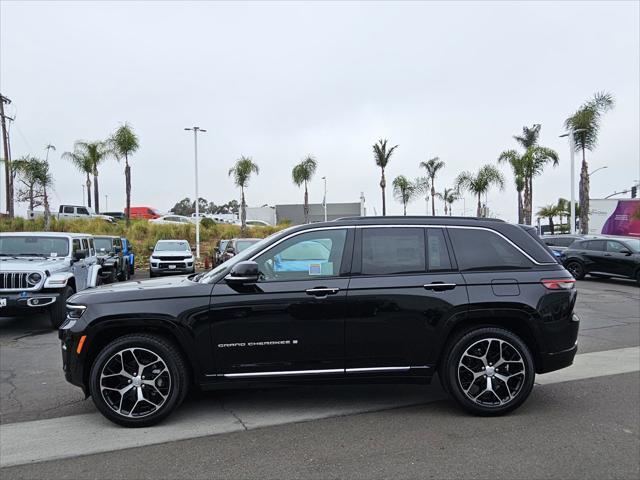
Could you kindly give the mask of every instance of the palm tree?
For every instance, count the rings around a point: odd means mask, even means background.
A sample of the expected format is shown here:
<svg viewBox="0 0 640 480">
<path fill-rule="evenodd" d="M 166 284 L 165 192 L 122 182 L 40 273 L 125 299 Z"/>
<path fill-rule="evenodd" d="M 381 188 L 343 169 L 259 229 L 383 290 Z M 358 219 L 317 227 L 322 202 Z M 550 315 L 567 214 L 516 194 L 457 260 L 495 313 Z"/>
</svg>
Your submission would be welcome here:
<svg viewBox="0 0 640 480">
<path fill-rule="evenodd" d="M 573 133 L 573 138 L 576 151 L 582 151 L 582 161 L 579 185 L 579 203 L 581 208 L 580 221 L 580 229 L 583 234 L 588 233 L 589 197 L 589 180 L 588 165 L 586 161 L 586 150 L 593 151 L 597 144 L 598 137 L 602 115 L 614 107 L 615 101 L 612 94 L 605 92 L 597 92 L 592 99 L 586 102 L 571 116 L 565 120 L 565 127 Z"/>
<path fill-rule="evenodd" d="M 74 145 L 74 153 L 67 152 L 62 156 L 72 160 L 75 165 L 80 169 L 84 170 L 84 166 L 88 166 L 93 177 L 94 197 L 94 211 L 99 214 L 99 195 L 98 172 L 98 167 L 101 163 L 114 154 L 109 142 L 101 141 L 90 142 L 76 141 Z M 90 199 L 90 193 L 88 189 L 88 197 Z M 92 202 L 89 199 L 89 208 Z M 89 189 L 90 184 L 88 181 L 87 185 Z"/>
<path fill-rule="evenodd" d="M 514 180 L 517 193 L 518 215 L 518 223 L 520 224 L 524 223 L 523 192 L 526 183 L 525 172 L 525 159 L 515 150 L 508 150 L 502 152 L 498 158 L 498 162 L 508 162 L 512 169 L 514 176 Z"/>
<path fill-rule="evenodd" d="M 558 155 L 554 150 L 538 145 L 538 140 L 541 128 L 541 124 L 535 124 L 531 128 L 524 126 L 522 135 L 517 135 L 513 137 L 525 150 L 521 156 L 516 150 L 509 150 L 502 152 L 498 160 L 500 162 L 507 162 L 511 165 L 514 174 L 517 192 L 524 192 L 518 195 L 519 203 L 522 203 L 522 215 L 519 214 L 519 223 L 532 224 L 533 188 L 533 178 L 541 174 L 547 163 L 552 162 L 554 167 L 558 165 Z"/>
<path fill-rule="evenodd" d="M 112 150 L 113 150 L 117 159 L 124 157 L 125 161 L 125 173 L 126 201 L 125 215 L 126 213 L 126 225 L 129 226 L 130 222 L 131 190 L 131 171 L 129 163 L 129 156 L 138 150 L 139 146 L 139 140 L 137 136 L 133 131 L 132 127 L 124 122 L 116 131 L 110 140 Z"/>
<path fill-rule="evenodd" d="M 563 217 L 570 218 L 570 202 L 563 198 L 559 198 L 556 205 L 557 209 L 557 214 L 559 218 L 560 222 L 560 227 L 561 233 L 563 230 Z M 566 225 L 568 226 L 569 221 Z M 570 233 L 570 228 L 569 231 Z"/>
<path fill-rule="evenodd" d="M 78 170 L 86 175 L 87 205 L 90 209 L 92 207 L 91 192 L 91 175 L 93 171 L 93 167 L 90 159 L 85 149 L 79 147 L 77 141 L 73 152 L 64 152 L 61 157 L 64 159 L 69 160 Z"/>
<path fill-rule="evenodd" d="M 444 214 L 451 216 L 452 214 L 452 204 L 459 199 L 460 196 L 458 191 L 453 188 L 445 188 L 442 193 L 436 192 L 436 196 L 441 199 L 444 203 Z"/>
<path fill-rule="evenodd" d="M 317 166 L 317 161 L 310 155 L 309 155 L 293 168 L 292 173 L 292 177 L 293 181 L 298 187 L 304 184 L 305 193 L 304 194 L 304 211 L 305 223 L 309 223 L 309 212 L 308 189 L 308 184 L 315 173 Z"/>
<path fill-rule="evenodd" d="M 43 194 L 44 216 L 44 230 L 49 232 L 50 226 L 50 222 L 51 216 L 50 207 L 48 199 L 48 189 L 53 187 L 53 177 L 50 171 L 48 161 L 37 160 L 37 165 L 35 169 L 35 174 L 39 187 L 42 188 Z"/>
<path fill-rule="evenodd" d="M 438 171 L 444 167 L 445 163 L 438 158 L 440 157 L 435 157 L 426 161 L 422 161 L 419 166 L 426 169 L 427 175 L 430 179 L 431 186 L 432 214 L 435 217 L 435 197 L 436 195 L 434 181 Z"/>
<path fill-rule="evenodd" d="M 537 213 L 537 218 L 547 218 L 549 223 L 550 234 L 554 235 L 554 225 L 553 218 L 559 215 L 559 210 L 557 205 L 550 204 L 539 209 Z"/>
<path fill-rule="evenodd" d="M 385 190 L 386 186 L 385 171 L 391 156 L 398 146 L 398 144 L 388 149 L 387 148 L 387 140 L 380 139 L 373 147 L 374 157 L 376 165 L 381 168 L 381 176 L 380 185 L 382 192 L 382 206 L 383 216 L 386 216 L 386 205 Z"/>
<path fill-rule="evenodd" d="M 241 228 L 243 232 L 246 230 L 246 204 L 244 191 L 247 186 L 252 173 L 259 174 L 259 169 L 258 165 L 254 163 L 251 157 L 242 156 L 237 161 L 233 167 L 229 170 L 228 175 L 234 179 L 235 185 L 241 189 Z"/>
<path fill-rule="evenodd" d="M 425 194 L 426 209 L 426 213 L 428 214 L 429 208 L 430 182 L 428 176 L 421 176 L 417 177 L 414 183 L 416 191 L 416 195 Z"/>
<path fill-rule="evenodd" d="M 502 174 L 492 165 L 488 164 L 481 167 L 475 175 L 470 172 L 463 172 L 459 174 L 455 181 L 457 190 L 465 190 L 477 196 L 477 216 L 482 217 L 482 209 L 481 198 L 482 194 L 486 194 L 493 185 L 497 186 L 502 190 L 504 187 L 504 180 Z"/>
<path fill-rule="evenodd" d="M 406 210 L 407 204 L 414 199 L 417 191 L 416 184 L 405 177 L 406 176 L 401 175 L 396 177 L 393 181 L 393 190 L 395 198 L 403 204 L 404 213 L 405 217 L 407 213 Z"/>
</svg>

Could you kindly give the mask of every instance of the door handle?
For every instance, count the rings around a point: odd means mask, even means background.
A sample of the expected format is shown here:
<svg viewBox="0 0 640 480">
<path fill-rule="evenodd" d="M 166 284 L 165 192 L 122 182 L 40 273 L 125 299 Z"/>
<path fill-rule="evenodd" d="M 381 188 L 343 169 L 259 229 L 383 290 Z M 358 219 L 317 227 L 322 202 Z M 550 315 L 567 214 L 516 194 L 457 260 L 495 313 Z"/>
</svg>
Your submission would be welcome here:
<svg viewBox="0 0 640 480">
<path fill-rule="evenodd" d="M 610 253 L 605 253 L 604 256 L 609 257 L 613 255 Z"/>
<path fill-rule="evenodd" d="M 334 295 L 338 293 L 340 289 L 338 288 L 317 287 L 315 288 L 307 289 L 306 294 L 320 298 L 325 297 L 329 295 Z"/>
<path fill-rule="evenodd" d="M 422 287 L 427 290 L 441 291 L 454 289 L 457 285 L 454 283 L 432 282 L 432 283 L 423 285 L 425 286 Z"/>
</svg>

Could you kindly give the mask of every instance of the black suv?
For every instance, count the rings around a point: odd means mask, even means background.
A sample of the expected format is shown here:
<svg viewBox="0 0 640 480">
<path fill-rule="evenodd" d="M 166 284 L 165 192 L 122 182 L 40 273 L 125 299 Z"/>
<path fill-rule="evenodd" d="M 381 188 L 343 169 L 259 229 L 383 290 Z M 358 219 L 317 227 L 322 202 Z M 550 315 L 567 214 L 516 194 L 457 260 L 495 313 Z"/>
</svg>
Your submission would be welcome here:
<svg viewBox="0 0 640 480">
<path fill-rule="evenodd" d="M 499 221 L 449 217 L 362 217 L 288 228 L 259 242 L 214 269 L 201 274 L 114 285 L 76 294 L 68 302 L 68 321 L 60 329 L 66 379 L 92 396 L 97 408 L 112 421 L 127 426 L 151 425 L 163 419 L 180 404 L 191 386 L 206 389 L 257 382 L 319 382 L 398 381 L 428 383 L 436 373 L 451 396 L 467 410 L 482 415 L 502 415 L 523 403 L 532 390 L 535 375 L 569 366 L 575 357 L 579 322 L 573 311 L 576 299 L 575 280 L 555 259 L 538 237 L 519 226 Z"/>
<path fill-rule="evenodd" d="M 120 237 L 112 236 L 95 236 L 94 241 L 98 259 L 101 266 L 100 275 L 102 283 L 113 283 L 118 280 L 123 281 L 128 280 L 130 275 L 128 260 L 124 255 L 122 241 Z"/>
<path fill-rule="evenodd" d="M 635 279 L 640 284 L 640 238 L 620 237 L 606 236 L 608 237 L 592 237 L 574 242 L 563 254 L 564 264 L 568 271 L 578 280 L 584 278 L 586 274 L 596 277 L 604 278 L 615 277 Z"/>
</svg>

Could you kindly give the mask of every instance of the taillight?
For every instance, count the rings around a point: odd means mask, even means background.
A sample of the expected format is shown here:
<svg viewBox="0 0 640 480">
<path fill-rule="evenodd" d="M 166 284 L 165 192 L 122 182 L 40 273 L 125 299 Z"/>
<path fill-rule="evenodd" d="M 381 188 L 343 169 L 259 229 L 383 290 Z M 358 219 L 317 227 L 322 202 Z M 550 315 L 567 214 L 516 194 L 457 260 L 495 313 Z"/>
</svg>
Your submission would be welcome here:
<svg viewBox="0 0 640 480">
<path fill-rule="evenodd" d="M 540 281 L 547 289 L 554 290 L 569 290 L 574 288 L 575 283 L 575 279 L 571 278 L 571 279 L 562 278 L 564 279 L 544 279 Z"/>
</svg>

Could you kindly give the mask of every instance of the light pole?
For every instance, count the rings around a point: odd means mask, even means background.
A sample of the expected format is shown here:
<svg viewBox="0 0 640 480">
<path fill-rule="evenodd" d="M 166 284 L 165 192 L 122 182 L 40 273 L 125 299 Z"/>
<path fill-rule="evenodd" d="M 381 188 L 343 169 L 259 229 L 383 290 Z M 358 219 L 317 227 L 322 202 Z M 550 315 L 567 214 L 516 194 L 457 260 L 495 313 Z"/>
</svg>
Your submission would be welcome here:
<svg viewBox="0 0 640 480">
<path fill-rule="evenodd" d="M 327 219 L 327 204 L 326 200 L 327 186 L 327 180 L 326 176 L 322 177 L 322 178 L 324 181 L 324 195 L 323 200 L 324 216 L 324 220 L 326 223 Z"/>
<path fill-rule="evenodd" d="M 108 213 L 108 194 L 105 194 L 105 209 Z"/>
<path fill-rule="evenodd" d="M 589 177 L 598 171 L 600 171 L 600 170 L 608 168 L 608 166 L 603 166 L 601 167 L 600 167 L 596 169 L 587 175 L 589 176 Z"/>
<path fill-rule="evenodd" d="M 567 137 L 569 138 L 570 155 L 571 175 L 571 189 L 570 212 L 571 221 L 570 230 L 570 234 L 575 234 L 575 226 L 576 222 L 575 215 L 575 144 L 574 135 L 577 133 L 584 132 L 586 129 L 578 129 L 574 130 L 571 130 L 567 133 L 563 134 L 559 136 L 560 138 Z"/>
<path fill-rule="evenodd" d="M 198 181 L 198 149 L 197 138 L 198 132 L 205 132 L 207 131 L 197 126 L 190 128 L 185 128 L 184 130 L 194 132 L 194 149 L 195 171 L 195 202 L 196 224 L 196 258 L 199 259 L 200 257 L 200 229 L 199 206 Z"/>
</svg>

